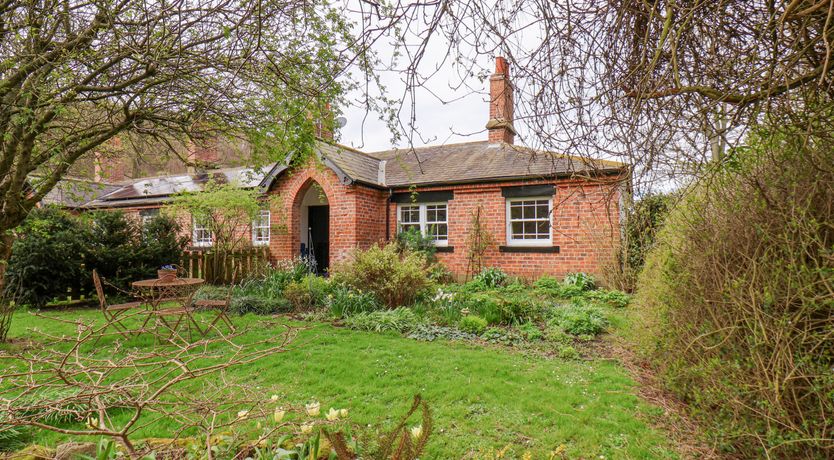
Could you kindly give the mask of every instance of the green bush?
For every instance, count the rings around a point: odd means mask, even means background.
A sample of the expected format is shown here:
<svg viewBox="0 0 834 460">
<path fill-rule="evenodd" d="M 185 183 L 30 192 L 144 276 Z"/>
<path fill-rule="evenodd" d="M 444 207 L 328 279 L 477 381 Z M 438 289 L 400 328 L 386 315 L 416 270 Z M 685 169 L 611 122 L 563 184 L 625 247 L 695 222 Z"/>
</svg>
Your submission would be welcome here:
<svg viewBox="0 0 834 460">
<path fill-rule="evenodd" d="M 68 213 L 52 207 L 32 210 L 17 232 L 17 237 L 13 245 L 12 255 L 7 268 L 7 294 L 16 299 L 20 303 L 29 304 L 36 307 L 42 306 L 55 297 L 66 294 L 69 289 L 84 286 L 87 290 L 92 286 L 92 282 L 83 266 L 87 249 L 86 226 L 81 225 L 80 221 Z"/>
<path fill-rule="evenodd" d="M 526 294 L 504 294 L 499 291 L 471 292 L 466 288 L 456 294 L 455 300 L 461 308 L 486 320 L 489 325 L 506 325 L 519 324 L 530 321 L 541 319 L 543 312 L 543 308 L 537 301 Z"/>
<path fill-rule="evenodd" d="M 423 235 L 420 229 L 412 228 L 407 231 L 398 233 L 396 237 L 396 242 L 401 252 L 417 252 L 423 254 L 428 262 L 433 262 L 436 251 L 435 241 L 430 237 Z"/>
<path fill-rule="evenodd" d="M 715 174 L 687 190 L 681 202 L 671 211 L 639 278 L 637 296 L 632 306 L 641 326 L 631 332 L 653 360 L 670 389 L 690 404 L 692 414 L 701 422 L 716 444 L 740 458 L 831 458 L 832 452 L 831 434 L 834 430 L 834 313 L 834 167 L 834 152 L 830 137 L 809 137 L 803 129 L 777 128 L 755 129 L 742 148 L 732 151 Z"/>
<path fill-rule="evenodd" d="M 560 358 L 564 359 L 575 360 L 581 357 L 579 353 L 573 346 L 569 345 L 561 345 L 558 349 L 558 354 Z"/>
<path fill-rule="evenodd" d="M 364 312 L 379 310 L 379 306 L 374 295 L 369 292 L 357 291 L 347 287 L 341 286 L 335 286 L 325 298 L 325 303 L 334 317 L 341 318 Z"/>
<path fill-rule="evenodd" d="M 543 332 L 535 324 L 531 322 L 527 322 L 519 325 L 516 328 L 521 335 L 528 341 L 535 341 L 542 340 L 544 336 Z"/>
<path fill-rule="evenodd" d="M 592 290 L 596 288 L 596 282 L 592 276 L 585 273 L 579 272 L 577 273 L 571 273 L 565 276 L 564 280 L 564 284 L 568 286 L 573 286 L 580 289 L 582 291 L 588 291 Z"/>
<path fill-rule="evenodd" d="M 586 292 L 583 296 L 587 299 L 594 300 L 615 308 L 624 308 L 630 303 L 631 297 L 624 292 L 612 290 L 598 290 Z"/>
<path fill-rule="evenodd" d="M 379 302 L 390 308 L 412 305 L 419 297 L 428 291 L 432 283 L 428 275 L 428 264 L 424 254 L 407 250 L 400 251 L 395 243 L 384 247 L 374 246 L 364 251 L 358 250 L 353 253 L 349 260 L 336 266 L 334 270 L 333 278 L 336 282 L 359 290 L 368 291 L 374 294 Z"/>
<path fill-rule="evenodd" d="M 514 346 L 523 342 L 522 337 L 516 333 L 502 328 L 492 327 L 482 333 L 480 338 L 489 343 L 497 344 L 507 346 Z"/>
<path fill-rule="evenodd" d="M 425 324 L 419 324 L 411 330 L 407 336 L 409 338 L 424 341 L 433 341 L 439 339 L 454 341 L 473 341 L 478 339 L 477 335 L 465 332 L 455 328 L 440 326 Z"/>
<path fill-rule="evenodd" d="M 551 319 L 548 321 L 548 325 L 558 327 L 570 334 L 576 336 L 595 336 L 603 332 L 607 326 L 608 322 L 602 312 L 595 308 L 586 306 L 580 303 L 573 303 L 569 305 L 557 306 L 550 312 Z"/>
<path fill-rule="evenodd" d="M 411 309 L 401 307 L 393 310 L 389 310 L 359 313 L 345 318 L 344 323 L 348 328 L 359 330 L 377 332 L 393 332 L 404 333 L 413 329 L 423 322 L 419 318 Z"/>
<path fill-rule="evenodd" d="M 472 334 L 479 335 L 485 331 L 488 325 L 487 321 L 479 316 L 471 315 L 467 315 L 460 319 L 457 327 L 461 330 Z"/>
<path fill-rule="evenodd" d="M 327 280 L 321 277 L 310 274 L 300 280 L 289 283 L 285 288 L 283 293 L 285 298 L 296 312 L 302 312 L 311 310 L 324 305 L 326 296 L 329 294 L 330 288 Z"/>
<path fill-rule="evenodd" d="M 568 299 L 574 297 L 583 295 L 584 292 L 582 287 L 572 284 L 567 284 L 548 276 L 543 276 L 533 283 L 533 288 L 535 292 L 546 297 L 554 299 Z"/>
<path fill-rule="evenodd" d="M 494 289 L 505 285 L 508 280 L 508 275 L 498 267 L 491 267 L 490 268 L 486 268 L 473 278 L 474 283 L 479 284 L 487 289 Z"/>
<path fill-rule="evenodd" d="M 240 297 L 233 297 L 230 306 L 230 311 L 235 314 L 242 315 L 249 313 L 261 315 L 267 315 L 290 312 L 292 308 L 289 300 L 278 298 L 268 298 L 253 296 L 242 296 Z"/>
<path fill-rule="evenodd" d="M 273 268 L 269 269 L 261 275 L 244 280 L 236 290 L 236 295 L 258 296 L 259 297 L 276 299 L 284 297 L 284 291 L 288 285 L 294 282 L 299 282 L 303 280 L 312 273 L 310 265 L 305 259 L 299 258 L 280 262 Z"/>
</svg>

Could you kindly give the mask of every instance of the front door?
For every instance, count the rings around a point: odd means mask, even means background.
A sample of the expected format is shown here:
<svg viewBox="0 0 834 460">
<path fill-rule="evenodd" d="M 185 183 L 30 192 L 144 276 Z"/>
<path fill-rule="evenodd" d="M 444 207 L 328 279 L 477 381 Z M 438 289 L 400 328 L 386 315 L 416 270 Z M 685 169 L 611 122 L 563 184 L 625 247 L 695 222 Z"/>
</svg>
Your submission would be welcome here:
<svg viewBox="0 0 834 460">
<path fill-rule="evenodd" d="M 319 274 L 324 273 L 329 267 L 329 206 L 325 205 L 309 206 L 308 211 L 309 238 L 310 238 L 309 246 L 313 250 L 315 258 L 317 270 Z"/>
</svg>

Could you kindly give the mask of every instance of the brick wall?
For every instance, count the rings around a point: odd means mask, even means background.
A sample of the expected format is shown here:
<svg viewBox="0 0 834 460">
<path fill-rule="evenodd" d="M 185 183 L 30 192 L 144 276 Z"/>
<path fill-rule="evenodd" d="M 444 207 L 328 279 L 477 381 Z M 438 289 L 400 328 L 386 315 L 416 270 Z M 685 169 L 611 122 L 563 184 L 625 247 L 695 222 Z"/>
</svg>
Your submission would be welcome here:
<svg viewBox="0 0 834 460">
<path fill-rule="evenodd" d="M 499 267 L 511 274 L 531 278 L 546 274 L 561 277 L 568 273 L 579 271 L 598 274 L 603 264 L 615 255 L 615 249 L 619 243 L 619 187 L 614 179 L 603 183 L 572 179 L 509 182 L 421 188 L 417 191 L 454 190 L 454 197 L 448 204 L 449 244 L 454 252 L 440 252 L 437 257 L 459 278 L 465 277 L 468 269 L 467 239 L 472 222 L 472 214 L 479 205 L 482 209 L 482 223 L 492 236 L 494 243 L 485 253 L 484 266 Z M 300 238 L 301 202 L 306 192 L 316 183 L 320 186 L 330 207 L 330 265 L 343 261 L 354 248 L 367 248 L 374 244 L 394 239 L 397 227 L 396 203 L 388 204 L 386 217 L 387 191 L 356 184 L 344 186 L 333 171 L 319 164 L 312 164 L 283 175 L 275 183 L 269 193 L 272 229 L 269 252 L 273 261 L 295 257 L 299 254 Z M 552 219 L 553 245 L 559 247 L 559 253 L 525 253 L 503 252 L 498 248 L 507 244 L 506 225 L 506 201 L 501 192 L 502 187 L 536 184 L 555 184 Z M 184 233 L 190 236 L 192 222 L 185 216 L 180 218 Z M 138 208 L 124 210 L 129 214 L 138 216 Z M 404 189 L 394 191 L 410 192 Z"/>
<path fill-rule="evenodd" d="M 511 274 L 528 278 L 535 278 L 544 274 L 560 277 L 572 272 L 599 273 L 603 264 L 615 255 L 615 249 L 619 243 L 619 189 L 614 181 L 605 183 L 595 183 L 580 180 L 528 181 L 426 188 L 420 190 L 454 190 L 454 197 L 448 204 L 449 244 L 454 252 L 438 252 L 437 257 L 459 278 L 466 276 L 469 262 L 467 247 L 467 240 L 472 224 L 472 214 L 479 205 L 482 209 L 481 221 L 495 242 L 484 254 L 483 265 L 489 267 L 498 267 Z M 501 192 L 502 187 L 535 184 L 555 184 L 556 190 L 553 199 L 552 227 L 553 231 L 553 245 L 559 247 L 559 253 L 520 253 L 499 251 L 499 247 L 507 245 L 506 214 L 506 201 Z M 389 217 L 391 224 L 391 239 L 396 231 L 396 204 L 390 204 Z"/>
<path fill-rule="evenodd" d="M 316 183 L 320 186 L 328 202 L 330 215 L 329 240 L 331 266 L 345 259 L 354 248 L 366 248 L 384 240 L 385 230 L 384 224 L 386 192 L 358 185 L 343 185 L 333 171 L 312 161 L 307 166 L 285 174 L 277 180 L 269 192 L 271 196 L 272 222 L 273 231 L 270 243 L 270 250 L 273 260 L 292 258 L 299 254 L 300 238 L 301 202 L 306 192 Z"/>
</svg>

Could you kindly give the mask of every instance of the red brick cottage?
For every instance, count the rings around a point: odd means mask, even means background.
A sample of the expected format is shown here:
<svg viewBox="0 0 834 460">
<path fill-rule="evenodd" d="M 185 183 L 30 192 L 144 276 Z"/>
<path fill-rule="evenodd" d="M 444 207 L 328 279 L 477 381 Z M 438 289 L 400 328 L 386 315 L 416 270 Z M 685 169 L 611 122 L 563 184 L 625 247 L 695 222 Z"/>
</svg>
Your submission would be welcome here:
<svg viewBox="0 0 834 460">
<path fill-rule="evenodd" d="M 143 217 L 153 215 L 178 191 L 198 189 L 211 176 L 247 187 L 258 187 L 265 194 L 277 196 L 250 229 L 253 245 L 268 245 L 271 260 L 291 258 L 313 249 L 321 268 L 345 259 L 352 250 L 392 240 L 399 231 L 416 228 L 433 237 L 438 249 L 438 258 L 459 276 L 466 273 L 469 262 L 468 245 L 476 212 L 493 242 L 483 255 L 483 265 L 499 267 L 512 274 L 531 277 L 543 274 L 561 275 L 578 271 L 598 273 L 603 263 L 613 257 L 620 238 L 621 202 L 625 195 L 627 169 L 618 163 L 602 161 L 591 164 L 568 156 L 537 152 L 514 144 L 512 88 L 506 61 L 498 57 L 495 74 L 490 78 L 491 100 L 488 127 L 489 140 L 419 148 L 366 153 L 325 140 L 318 143 L 317 156 L 305 166 L 291 170 L 279 164 L 260 170 L 232 168 L 192 174 L 146 178 L 131 181 L 87 203 L 84 208 L 120 208 Z M 191 231 L 193 246 L 211 246 L 211 235 L 196 224 Z"/>
</svg>

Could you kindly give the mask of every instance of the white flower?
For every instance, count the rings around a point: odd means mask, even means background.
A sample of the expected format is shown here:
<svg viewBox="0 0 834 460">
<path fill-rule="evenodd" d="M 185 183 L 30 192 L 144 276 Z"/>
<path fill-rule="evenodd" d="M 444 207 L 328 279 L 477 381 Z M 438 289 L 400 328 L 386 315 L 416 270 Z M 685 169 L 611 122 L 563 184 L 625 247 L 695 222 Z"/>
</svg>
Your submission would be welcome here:
<svg viewBox="0 0 834 460">
<path fill-rule="evenodd" d="M 319 415 L 320 411 L 320 403 L 318 402 L 312 402 L 314 403 L 306 404 L 306 413 L 310 416 L 315 416 Z"/>
<path fill-rule="evenodd" d="M 283 419 L 285 415 L 285 411 L 280 408 L 276 408 L 273 414 L 273 419 L 276 423 L 280 423 Z"/>
<path fill-rule="evenodd" d="M 331 407 L 327 413 L 325 418 L 329 421 L 334 421 L 338 419 L 339 417 L 339 411 Z"/>
<path fill-rule="evenodd" d="M 305 424 L 301 426 L 301 432 L 304 434 L 310 434 L 312 431 L 314 426 L 312 425 L 314 424 Z"/>
<path fill-rule="evenodd" d="M 271 400 L 273 401 L 277 401 L 279 398 L 280 397 L 276 394 L 274 394 L 271 396 Z"/>
<path fill-rule="evenodd" d="M 249 412 L 248 410 L 242 410 L 237 413 L 238 420 L 239 419 L 244 419 L 248 416 Z"/>
<path fill-rule="evenodd" d="M 421 424 L 416 426 L 412 427 L 410 431 L 413 438 L 417 439 L 421 437 L 423 432 L 423 428 Z"/>
<path fill-rule="evenodd" d="M 348 416 L 348 409 L 340 409 L 339 413 L 340 417 L 345 418 L 349 417 Z"/>
</svg>

